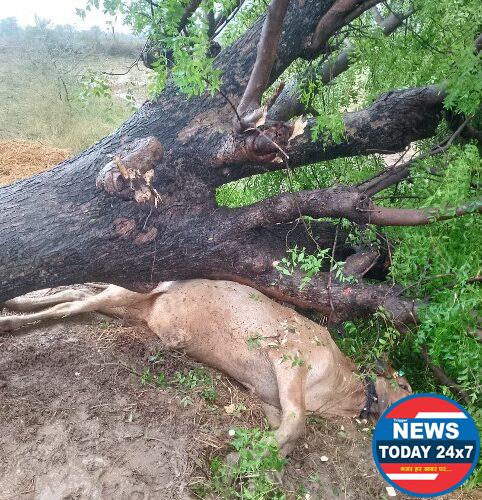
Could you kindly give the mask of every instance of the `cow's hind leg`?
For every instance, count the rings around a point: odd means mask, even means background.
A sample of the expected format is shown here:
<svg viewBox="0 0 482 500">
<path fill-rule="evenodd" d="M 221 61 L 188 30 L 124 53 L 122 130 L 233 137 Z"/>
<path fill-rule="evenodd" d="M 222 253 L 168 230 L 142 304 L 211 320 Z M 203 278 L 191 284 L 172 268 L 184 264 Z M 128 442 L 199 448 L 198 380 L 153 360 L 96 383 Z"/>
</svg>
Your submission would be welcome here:
<svg viewBox="0 0 482 500">
<path fill-rule="evenodd" d="M 124 316 L 124 308 L 143 299 L 146 295 L 139 293 L 130 291 L 120 287 L 110 285 L 102 292 L 98 294 L 89 296 L 84 299 L 61 303 L 45 310 L 30 314 L 8 316 L 0 317 L 0 332 L 7 332 L 15 330 L 39 321 L 55 319 L 60 319 L 88 312 L 98 311 L 109 315 Z"/>
<path fill-rule="evenodd" d="M 86 289 L 68 289 L 49 295 L 45 295 L 33 297 L 23 296 L 12 299 L 0 305 L 11 311 L 22 312 L 29 312 L 67 302 L 70 302 L 84 299 L 97 293 Z"/>
</svg>

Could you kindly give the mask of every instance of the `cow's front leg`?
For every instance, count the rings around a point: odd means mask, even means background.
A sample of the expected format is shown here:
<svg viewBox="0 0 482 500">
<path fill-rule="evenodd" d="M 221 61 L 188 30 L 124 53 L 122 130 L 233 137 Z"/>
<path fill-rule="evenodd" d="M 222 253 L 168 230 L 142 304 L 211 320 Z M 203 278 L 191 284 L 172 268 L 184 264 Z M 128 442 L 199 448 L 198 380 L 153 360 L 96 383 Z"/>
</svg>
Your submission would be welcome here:
<svg viewBox="0 0 482 500">
<path fill-rule="evenodd" d="M 282 415 L 280 424 L 275 433 L 275 437 L 279 445 L 279 453 L 281 457 L 285 457 L 291 453 L 295 446 L 297 440 L 301 437 L 304 432 L 305 422 L 305 399 L 304 394 L 306 374 L 306 368 L 303 366 L 293 366 L 289 359 L 280 363 L 280 354 L 278 350 L 276 354 L 276 359 L 274 363 L 278 386 L 280 406 Z"/>
<path fill-rule="evenodd" d="M 281 422 L 281 416 L 282 418 L 281 412 L 279 408 L 267 403 L 263 402 L 262 401 L 261 405 L 269 424 L 272 429 L 276 429 L 280 426 Z"/>
</svg>

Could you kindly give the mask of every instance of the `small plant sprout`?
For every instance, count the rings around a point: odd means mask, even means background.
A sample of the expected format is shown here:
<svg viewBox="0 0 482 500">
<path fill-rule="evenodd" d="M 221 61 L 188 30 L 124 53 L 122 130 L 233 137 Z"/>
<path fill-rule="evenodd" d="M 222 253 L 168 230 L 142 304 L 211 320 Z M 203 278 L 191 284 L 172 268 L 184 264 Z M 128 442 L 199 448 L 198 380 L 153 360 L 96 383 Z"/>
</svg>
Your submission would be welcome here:
<svg viewBox="0 0 482 500">
<path fill-rule="evenodd" d="M 160 372 L 155 379 L 154 382 L 157 388 L 165 388 L 169 386 L 169 383 L 166 376 L 163 372 Z"/>
<path fill-rule="evenodd" d="M 177 371 L 174 376 L 172 381 L 178 388 L 185 392 L 188 391 L 193 391 L 207 402 L 212 403 L 217 399 L 218 395 L 215 387 L 213 378 L 208 371 L 201 367 L 199 367 L 184 373 Z"/>
<path fill-rule="evenodd" d="M 213 493 L 222 498 L 237 499 L 281 499 L 286 498 L 284 494 L 274 482 L 273 473 L 280 472 L 283 468 L 286 461 L 278 456 L 278 446 L 272 432 L 264 431 L 258 428 L 251 429 L 238 428 L 229 430 L 228 434 L 232 439 L 231 444 L 237 455 L 237 460 L 233 463 L 227 464 L 218 457 L 214 457 L 210 465 L 212 477 L 210 482 Z"/>
<path fill-rule="evenodd" d="M 293 356 L 291 360 L 292 362 L 291 366 L 294 367 L 299 366 L 303 366 L 305 363 L 300 354 L 301 353 L 297 353 L 297 354 Z"/>
<path fill-rule="evenodd" d="M 151 363 L 162 363 L 164 360 L 164 354 L 162 351 L 158 351 L 158 352 L 148 358 L 148 361 Z"/>
<path fill-rule="evenodd" d="M 344 273 L 345 262 L 341 261 L 334 261 L 331 268 L 331 272 L 335 273 L 335 278 L 341 283 L 345 283 L 356 284 L 359 280 L 354 276 L 349 276 Z"/>
<path fill-rule="evenodd" d="M 257 331 L 254 335 L 252 335 L 246 339 L 246 343 L 248 347 L 249 350 L 253 350 L 258 349 L 262 347 L 262 342 L 264 338 L 265 337 L 261 336 Z"/>
<path fill-rule="evenodd" d="M 308 284 L 316 274 L 321 271 L 325 262 L 329 257 L 330 249 L 319 250 L 314 254 L 308 253 L 305 248 L 300 249 L 296 246 L 288 250 L 288 257 L 284 257 L 281 261 L 274 262 L 273 265 L 281 275 L 290 276 L 294 273 L 297 268 L 301 269 L 305 274 L 302 278 L 300 288 L 302 288 Z"/>
<path fill-rule="evenodd" d="M 187 396 L 183 396 L 180 400 L 180 404 L 183 408 L 187 408 L 187 407 L 192 405 L 193 403 L 193 399 L 192 401 L 191 397 L 186 395 Z"/>
<path fill-rule="evenodd" d="M 145 386 L 149 385 L 153 383 L 154 377 L 149 368 L 145 368 L 142 373 L 140 380 L 141 386 Z"/>
<path fill-rule="evenodd" d="M 242 412 L 246 411 L 247 408 L 246 407 L 243 403 L 237 403 L 235 407 L 234 415 L 239 416 Z"/>
<path fill-rule="evenodd" d="M 305 362 L 301 356 L 301 352 L 298 352 L 294 354 L 292 353 L 286 353 L 282 354 L 278 360 L 278 364 L 281 364 L 287 362 L 291 362 L 291 367 L 302 366 L 306 363 Z"/>
</svg>

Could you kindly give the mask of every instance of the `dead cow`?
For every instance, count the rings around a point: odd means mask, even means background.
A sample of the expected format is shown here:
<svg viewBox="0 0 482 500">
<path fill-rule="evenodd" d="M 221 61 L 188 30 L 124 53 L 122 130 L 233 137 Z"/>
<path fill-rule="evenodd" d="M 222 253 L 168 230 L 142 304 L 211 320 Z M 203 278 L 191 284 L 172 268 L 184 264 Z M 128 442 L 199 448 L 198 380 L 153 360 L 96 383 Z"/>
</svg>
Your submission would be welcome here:
<svg viewBox="0 0 482 500">
<path fill-rule="evenodd" d="M 306 411 L 326 416 L 353 416 L 378 417 L 389 405 L 412 392 L 405 378 L 399 377 L 389 379 L 378 375 L 373 382 L 366 376 L 357 372 L 354 363 L 342 354 L 326 329 L 294 311 L 275 302 L 252 288 L 233 282 L 198 279 L 187 281 L 162 283 L 150 293 L 136 293 L 111 284 L 99 293 L 71 289 L 52 295 L 35 298 L 19 297 L 3 304 L 7 309 L 26 312 L 48 306 L 54 307 L 32 314 L 0 317 L 0 331 L 11 331 L 34 322 L 54 318 L 58 319 L 91 311 L 96 311 L 109 315 L 143 321 L 168 347 L 182 348 L 192 358 L 219 370 L 234 378 L 258 396 L 270 424 L 277 429 L 275 435 L 280 447 L 280 455 L 285 456 L 291 452 L 297 439 L 303 433 Z"/>
</svg>

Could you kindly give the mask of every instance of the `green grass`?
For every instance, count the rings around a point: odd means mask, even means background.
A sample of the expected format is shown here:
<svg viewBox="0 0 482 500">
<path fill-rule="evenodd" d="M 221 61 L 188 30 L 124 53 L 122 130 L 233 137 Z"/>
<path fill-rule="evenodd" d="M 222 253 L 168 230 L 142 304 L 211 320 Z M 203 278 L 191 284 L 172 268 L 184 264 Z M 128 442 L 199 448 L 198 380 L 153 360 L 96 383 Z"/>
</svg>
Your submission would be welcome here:
<svg viewBox="0 0 482 500">
<path fill-rule="evenodd" d="M 131 81 L 138 80 L 136 95 L 140 103 L 146 92 L 147 76 L 139 71 L 134 75 L 107 80 L 113 90 L 99 96 L 89 95 L 85 100 L 85 90 L 81 82 L 82 76 L 90 71 L 100 75 L 101 71 L 121 70 L 128 66 L 130 60 L 124 57 L 115 57 L 103 55 L 59 55 L 49 56 L 50 47 L 33 47 L 25 42 L 0 38 L 0 139 L 8 139 L 19 138 L 37 141 L 52 146 L 69 149 L 74 153 L 80 152 L 115 130 L 133 111 L 133 105 L 125 99 L 125 95 L 133 85 Z"/>
<path fill-rule="evenodd" d="M 191 370 L 185 371 L 176 371 L 170 378 L 161 370 L 157 366 L 158 364 L 162 366 L 163 360 L 162 354 L 158 353 L 157 355 L 150 358 L 150 365 L 144 369 L 140 375 L 140 382 L 142 386 L 149 386 L 162 389 L 175 388 L 180 392 L 180 403 L 182 407 L 187 407 L 193 404 L 193 396 L 198 396 L 203 399 L 206 403 L 211 404 L 218 400 L 218 395 L 214 380 L 210 373 L 202 367 L 197 367 Z"/>
</svg>

